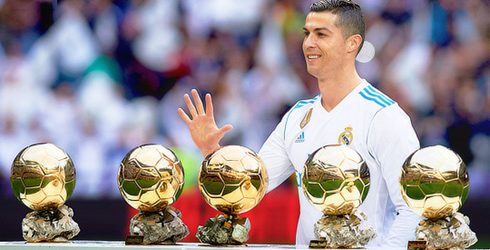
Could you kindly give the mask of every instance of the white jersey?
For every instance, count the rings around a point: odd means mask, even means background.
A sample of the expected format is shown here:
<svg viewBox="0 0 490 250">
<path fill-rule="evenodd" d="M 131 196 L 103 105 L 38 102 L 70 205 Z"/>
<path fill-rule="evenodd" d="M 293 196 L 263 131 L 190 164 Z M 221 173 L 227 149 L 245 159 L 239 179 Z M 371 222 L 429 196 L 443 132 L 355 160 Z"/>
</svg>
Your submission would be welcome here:
<svg viewBox="0 0 490 250">
<path fill-rule="evenodd" d="M 310 240 L 315 239 L 314 232 L 314 224 L 320 219 L 323 213 L 312 206 L 304 195 L 301 184 L 301 177 L 304 165 L 309 155 L 322 146 L 330 144 L 346 144 L 358 152 L 366 162 L 370 171 L 370 189 L 366 198 L 358 209 L 368 216 L 367 222 L 376 230 L 378 236 L 367 246 L 381 246 L 406 247 L 409 240 L 415 240 L 415 228 L 422 218 L 416 215 L 406 204 L 401 195 L 399 184 L 400 170 L 405 159 L 420 146 L 409 118 L 397 104 L 364 80 L 332 110 L 328 112 L 322 107 L 320 95 L 310 100 L 300 101 L 286 114 L 260 150 L 259 154 L 262 158 L 268 171 L 269 177 L 269 191 L 278 186 L 292 174 L 296 172 L 296 176 L 300 205 L 300 216 L 297 229 L 296 244 L 301 245 L 308 245 Z"/>
</svg>

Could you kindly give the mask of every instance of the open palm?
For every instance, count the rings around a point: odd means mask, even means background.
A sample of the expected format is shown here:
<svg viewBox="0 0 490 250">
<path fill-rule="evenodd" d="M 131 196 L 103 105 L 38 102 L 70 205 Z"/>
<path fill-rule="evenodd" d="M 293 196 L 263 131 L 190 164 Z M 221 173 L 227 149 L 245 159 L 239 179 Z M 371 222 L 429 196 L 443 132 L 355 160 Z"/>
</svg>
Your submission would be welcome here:
<svg viewBox="0 0 490 250">
<path fill-rule="evenodd" d="M 193 140 L 196 145 L 200 150 L 204 157 L 218 149 L 220 147 L 219 142 L 223 137 L 225 133 L 234 128 L 230 125 L 226 125 L 221 128 L 217 127 L 214 117 L 211 95 L 209 93 L 205 95 L 206 109 L 205 109 L 197 91 L 194 88 L 191 92 L 195 105 L 195 107 L 189 95 L 185 93 L 184 98 L 190 113 L 191 117 L 188 116 L 182 108 L 177 109 L 179 114 L 188 126 Z"/>
</svg>

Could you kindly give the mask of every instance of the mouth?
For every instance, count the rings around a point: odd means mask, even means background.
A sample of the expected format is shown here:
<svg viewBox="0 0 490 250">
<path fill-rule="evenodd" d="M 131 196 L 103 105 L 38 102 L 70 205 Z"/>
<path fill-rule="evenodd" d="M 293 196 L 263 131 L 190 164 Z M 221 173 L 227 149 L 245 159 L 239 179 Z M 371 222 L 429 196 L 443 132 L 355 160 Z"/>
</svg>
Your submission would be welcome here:
<svg viewBox="0 0 490 250">
<path fill-rule="evenodd" d="M 321 57 L 321 55 L 307 55 L 308 62 L 309 61 L 313 61 L 311 60 L 317 59 Z"/>
</svg>

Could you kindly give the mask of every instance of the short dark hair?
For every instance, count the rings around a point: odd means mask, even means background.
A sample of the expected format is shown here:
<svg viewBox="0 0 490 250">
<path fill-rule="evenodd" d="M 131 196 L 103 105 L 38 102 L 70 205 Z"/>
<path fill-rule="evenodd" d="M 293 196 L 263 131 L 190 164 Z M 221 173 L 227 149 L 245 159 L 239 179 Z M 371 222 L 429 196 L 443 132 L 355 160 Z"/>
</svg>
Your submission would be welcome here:
<svg viewBox="0 0 490 250">
<path fill-rule="evenodd" d="M 358 50 L 358 54 L 362 47 L 365 39 L 365 34 L 366 26 L 363 14 L 359 5 L 355 3 L 350 0 L 322 0 L 312 4 L 310 8 L 310 12 L 329 12 L 339 16 L 335 24 L 337 26 L 341 28 L 344 40 L 353 35 L 358 34 L 363 38 Z"/>
</svg>

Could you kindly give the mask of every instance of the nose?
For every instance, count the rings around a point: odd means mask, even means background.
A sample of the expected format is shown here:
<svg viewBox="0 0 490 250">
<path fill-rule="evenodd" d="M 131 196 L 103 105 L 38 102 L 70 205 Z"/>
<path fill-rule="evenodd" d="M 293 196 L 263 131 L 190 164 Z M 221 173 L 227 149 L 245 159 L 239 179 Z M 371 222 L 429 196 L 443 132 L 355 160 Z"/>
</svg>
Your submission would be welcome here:
<svg viewBox="0 0 490 250">
<path fill-rule="evenodd" d="M 308 48 L 315 47 L 316 45 L 316 38 L 315 40 L 314 35 L 311 34 L 306 36 L 305 37 L 303 41 L 303 44 L 304 48 Z"/>
</svg>

